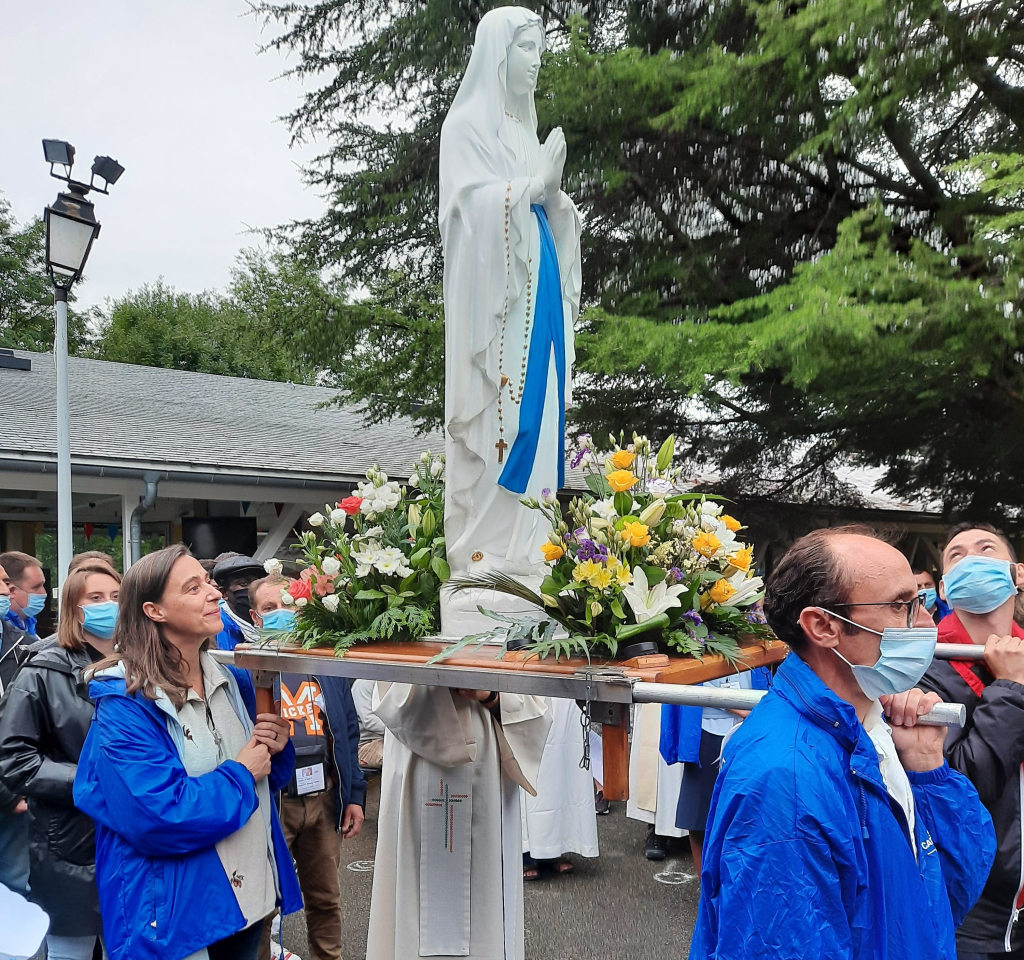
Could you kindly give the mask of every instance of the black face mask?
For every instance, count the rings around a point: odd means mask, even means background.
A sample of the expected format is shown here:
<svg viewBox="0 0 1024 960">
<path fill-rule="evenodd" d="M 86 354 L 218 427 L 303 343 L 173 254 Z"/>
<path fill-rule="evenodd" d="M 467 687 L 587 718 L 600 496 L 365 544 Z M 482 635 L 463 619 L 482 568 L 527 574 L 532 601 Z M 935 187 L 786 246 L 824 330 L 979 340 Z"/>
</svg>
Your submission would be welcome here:
<svg viewBox="0 0 1024 960">
<path fill-rule="evenodd" d="M 248 595 L 248 587 L 240 587 L 230 591 L 230 603 L 233 610 L 237 616 L 247 622 L 251 621 L 250 612 L 250 605 Z"/>
</svg>

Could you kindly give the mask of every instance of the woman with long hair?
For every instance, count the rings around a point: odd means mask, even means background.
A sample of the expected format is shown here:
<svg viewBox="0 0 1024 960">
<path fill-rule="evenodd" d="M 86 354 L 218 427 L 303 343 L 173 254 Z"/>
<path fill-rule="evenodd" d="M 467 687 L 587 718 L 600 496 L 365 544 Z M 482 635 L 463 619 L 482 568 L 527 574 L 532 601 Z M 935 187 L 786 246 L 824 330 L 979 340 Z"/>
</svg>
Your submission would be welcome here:
<svg viewBox="0 0 1024 960">
<path fill-rule="evenodd" d="M 26 797 L 31 815 L 29 840 L 31 896 L 51 917 L 46 949 L 50 960 L 90 960 L 102 930 L 95 878 L 94 826 L 90 817 L 75 808 L 72 792 L 76 768 L 95 711 L 82 676 L 87 667 L 112 653 L 121 577 L 110 564 L 93 560 L 79 564 L 63 583 L 56 644 L 33 654 L 11 683 L 0 722 L 0 778 L 13 793 Z"/>
<path fill-rule="evenodd" d="M 270 794 L 289 782 L 295 760 L 287 721 L 271 714 L 256 715 L 254 689 L 245 671 L 219 665 L 206 650 L 220 629 L 219 594 L 201 565 L 181 544 L 146 555 L 129 569 L 122 584 L 114 657 L 95 665 L 90 691 L 97 710 L 79 762 L 74 791 L 75 803 L 96 821 L 96 874 L 107 950 L 112 960 L 254 960 L 264 920 L 279 905 L 286 914 L 301 909 L 302 901 L 292 863 Z"/>
</svg>

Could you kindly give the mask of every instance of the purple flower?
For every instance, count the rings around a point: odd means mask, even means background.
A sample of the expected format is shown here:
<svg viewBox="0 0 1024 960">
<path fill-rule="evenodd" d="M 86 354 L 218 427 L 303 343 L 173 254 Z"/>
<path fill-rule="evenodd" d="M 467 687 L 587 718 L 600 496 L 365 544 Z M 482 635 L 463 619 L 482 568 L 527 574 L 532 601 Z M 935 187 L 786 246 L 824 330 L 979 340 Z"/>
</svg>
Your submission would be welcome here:
<svg viewBox="0 0 1024 960">
<path fill-rule="evenodd" d="M 679 568 L 673 567 L 668 571 L 667 578 L 672 583 L 680 583 L 683 579 L 683 573 Z"/>
<path fill-rule="evenodd" d="M 581 449 L 574 455 L 570 463 L 571 470 L 578 467 L 582 461 L 585 453 L 585 451 Z"/>
<path fill-rule="evenodd" d="M 607 560 L 608 554 L 608 548 L 603 544 L 599 544 L 588 538 L 582 537 L 577 537 L 578 547 L 576 553 L 578 559 L 583 560 L 597 560 L 603 562 Z M 586 531 L 577 531 L 577 533 L 582 532 Z"/>
<path fill-rule="evenodd" d="M 701 615 L 696 610 L 692 610 L 682 614 L 682 619 L 690 622 L 695 626 L 702 624 L 703 622 Z"/>
</svg>

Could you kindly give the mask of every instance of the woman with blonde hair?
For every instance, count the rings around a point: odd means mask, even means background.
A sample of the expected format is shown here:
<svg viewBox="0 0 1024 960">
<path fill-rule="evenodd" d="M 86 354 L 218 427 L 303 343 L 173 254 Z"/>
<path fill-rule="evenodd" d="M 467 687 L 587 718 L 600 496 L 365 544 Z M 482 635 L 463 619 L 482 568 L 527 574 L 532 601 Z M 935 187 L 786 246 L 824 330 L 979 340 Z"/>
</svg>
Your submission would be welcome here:
<svg viewBox="0 0 1024 960">
<path fill-rule="evenodd" d="M 279 906 L 287 914 L 303 907 L 296 876 L 271 795 L 289 782 L 295 761 L 287 721 L 272 714 L 255 714 L 255 692 L 246 672 L 219 665 L 206 650 L 221 627 L 218 590 L 209 582 L 207 572 L 182 544 L 147 554 L 129 569 L 122 584 L 114 657 L 95 665 L 90 691 L 97 710 L 79 762 L 74 791 L 75 803 L 96 821 L 96 871 L 107 951 L 112 960 L 255 960 L 264 919 Z"/>
<path fill-rule="evenodd" d="M 93 560 L 79 563 L 65 581 L 62 592 L 56 644 L 33 653 L 10 685 L 0 725 L 0 781 L 18 796 L 26 796 L 30 812 L 30 895 L 51 917 L 46 949 L 51 960 L 90 960 L 102 930 L 95 879 L 94 825 L 90 817 L 75 808 L 72 790 L 78 762 L 95 710 L 87 692 L 82 672 L 113 652 L 113 635 L 118 612 L 120 576 L 108 563 Z"/>
</svg>

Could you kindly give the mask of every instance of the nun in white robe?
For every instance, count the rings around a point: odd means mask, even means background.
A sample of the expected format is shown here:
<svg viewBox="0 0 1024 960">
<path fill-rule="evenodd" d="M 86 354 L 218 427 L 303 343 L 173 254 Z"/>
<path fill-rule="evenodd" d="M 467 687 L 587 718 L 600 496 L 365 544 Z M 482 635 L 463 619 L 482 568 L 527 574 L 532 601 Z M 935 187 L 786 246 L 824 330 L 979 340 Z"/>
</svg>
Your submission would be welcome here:
<svg viewBox="0 0 1024 960">
<path fill-rule="evenodd" d="M 571 402 L 574 322 L 579 313 L 581 219 L 571 199 L 560 189 L 538 202 L 533 198 L 543 168 L 533 92 L 507 98 L 509 49 L 528 35 L 543 49 L 544 28 L 538 15 L 522 7 L 501 7 L 488 12 L 480 21 L 470 63 L 441 131 L 439 224 L 443 247 L 446 356 L 446 491 L 445 528 L 448 561 L 455 578 L 496 571 L 539 579 L 546 571 L 539 550 L 551 529 L 541 513 L 521 505 L 520 497 L 539 497 L 544 488 L 557 492 L 564 473 L 564 411 Z M 493 628 L 494 622 L 477 613 L 477 604 L 507 612 L 522 608 L 522 601 L 490 592 L 442 595 L 442 633 L 452 637 Z"/>
</svg>

